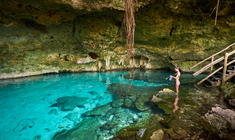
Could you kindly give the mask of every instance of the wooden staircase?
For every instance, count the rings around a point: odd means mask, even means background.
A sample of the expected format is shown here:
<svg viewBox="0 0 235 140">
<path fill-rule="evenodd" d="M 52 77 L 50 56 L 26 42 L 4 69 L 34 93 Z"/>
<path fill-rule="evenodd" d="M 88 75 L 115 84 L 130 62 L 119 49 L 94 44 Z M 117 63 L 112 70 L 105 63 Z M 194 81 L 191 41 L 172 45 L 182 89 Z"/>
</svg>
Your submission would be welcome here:
<svg viewBox="0 0 235 140">
<path fill-rule="evenodd" d="M 206 64 L 204 63 L 210 61 L 210 63 L 205 65 L 199 70 L 194 73 L 193 72 L 193 76 L 197 76 L 204 72 L 210 68 L 210 74 L 197 83 L 198 85 L 204 83 L 208 86 L 219 86 L 224 83 L 228 80 L 235 76 L 235 58 L 233 55 L 235 54 L 235 50 L 233 49 L 232 48 L 232 46 L 235 46 L 235 43 L 231 44 L 222 50 L 201 61 L 190 68 L 192 69 L 199 66 L 199 65 Z M 217 56 L 219 56 L 223 55 L 223 56 L 216 59 L 214 58 Z M 215 66 L 217 66 L 217 70 L 213 70 Z M 232 50 L 231 52 L 231 48 Z M 222 67 L 221 65 L 222 63 Z M 230 53 L 229 51 L 230 50 Z"/>
</svg>

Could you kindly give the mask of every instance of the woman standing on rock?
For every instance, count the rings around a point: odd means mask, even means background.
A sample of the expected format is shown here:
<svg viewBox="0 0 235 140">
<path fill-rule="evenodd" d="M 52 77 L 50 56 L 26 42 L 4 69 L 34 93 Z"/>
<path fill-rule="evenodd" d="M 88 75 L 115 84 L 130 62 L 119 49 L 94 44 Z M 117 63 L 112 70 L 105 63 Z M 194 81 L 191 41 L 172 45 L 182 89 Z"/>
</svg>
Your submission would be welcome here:
<svg viewBox="0 0 235 140">
<path fill-rule="evenodd" d="M 179 80 L 181 75 L 180 71 L 178 67 L 174 67 L 176 68 L 174 69 L 176 73 L 176 76 L 172 76 L 171 74 L 170 78 L 172 79 L 173 77 L 175 80 L 175 85 L 176 93 L 178 96 L 180 84 L 180 80 Z"/>
</svg>

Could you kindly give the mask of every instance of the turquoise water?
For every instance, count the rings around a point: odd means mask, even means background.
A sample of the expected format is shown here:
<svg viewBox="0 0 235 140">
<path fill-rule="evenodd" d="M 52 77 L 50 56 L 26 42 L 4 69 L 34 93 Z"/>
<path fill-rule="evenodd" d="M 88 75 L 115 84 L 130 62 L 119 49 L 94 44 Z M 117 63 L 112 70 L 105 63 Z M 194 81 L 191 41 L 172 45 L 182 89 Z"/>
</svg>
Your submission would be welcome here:
<svg viewBox="0 0 235 140">
<path fill-rule="evenodd" d="M 89 140 L 96 139 L 109 139 L 119 130 L 124 127 L 146 118 L 155 113 L 163 113 L 159 110 L 146 103 L 154 93 L 162 87 L 171 86 L 173 82 L 166 80 L 166 77 L 173 73 L 166 71 L 136 71 L 132 72 L 116 72 L 60 74 L 54 74 L 30 77 L 26 78 L 10 80 L 0 80 L 0 110 L 1 114 L 0 125 L 0 140 L 30 140 L 35 139 L 47 140 L 52 139 L 54 135 L 63 130 L 70 130 L 73 128 L 77 128 L 79 133 L 79 139 L 83 139 L 87 137 L 86 135 L 92 132 L 93 136 L 89 138 Z M 92 124 L 91 128 L 88 127 Z"/>
</svg>

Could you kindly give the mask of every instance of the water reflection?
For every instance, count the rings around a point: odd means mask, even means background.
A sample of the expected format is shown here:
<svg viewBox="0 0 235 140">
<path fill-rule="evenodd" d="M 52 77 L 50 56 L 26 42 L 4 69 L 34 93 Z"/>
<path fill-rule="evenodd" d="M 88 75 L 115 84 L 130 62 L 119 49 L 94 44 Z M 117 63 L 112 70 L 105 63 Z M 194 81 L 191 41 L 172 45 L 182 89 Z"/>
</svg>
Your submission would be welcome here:
<svg viewBox="0 0 235 140">
<path fill-rule="evenodd" d="M 176 112 L 179 108 L 178 103 L 179 99 L 179 95 L 177 93 L 173 104 L 173 112 Z"/>
</svg>

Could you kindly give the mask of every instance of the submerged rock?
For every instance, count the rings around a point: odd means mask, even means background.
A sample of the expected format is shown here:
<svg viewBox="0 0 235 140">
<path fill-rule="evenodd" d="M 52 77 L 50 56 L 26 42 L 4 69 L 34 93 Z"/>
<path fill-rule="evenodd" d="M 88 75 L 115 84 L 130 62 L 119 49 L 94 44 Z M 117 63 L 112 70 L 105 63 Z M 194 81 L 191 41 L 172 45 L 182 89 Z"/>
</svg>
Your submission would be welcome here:
<svg viewBox="0 0 235 140">
<path fill-rule="evenodd" d="M 149 109 L 149 108 L 146 104 L 149 100 L 149 98 L 147 98 L 144 96 L 140 96 L 136 99 L 135 104 L 135 108 L 140 111 L 145 111 Z"/>
<path fill-rule="evenodd" d="M 111 105 L 109 104 L 105 105 L 104 105 L 96 108 L 83 114 L 82 116 L 85 117 L 89 117 L 102 116 L 106 114 L 110 109 L 112 109 Z"/>
<path fill-rule="evenodd" d="M 49 114 L 57 115 L 58 113 L 59 112 L 55 109 L 51 109 L 48 113 Z"/>
<path fill-rule="evenodd" d="M 41 135 L 37 135 L 32 139 L 35 140 L 41 140 Z"/>
<path fill-rule="evenodd" d="M 27 129 L 32 128 L 35 124 L 35 122 L 31 119 L 23 119 L 19 121 L 14 129 L 14 132 L 19 133 Z"/>
<path fill-rule="evenodd" d="M 108 88 L 109 92 L 113 94 L 115 98 L 123 99 L 119 101 L 116 102 L 125 107 L 135 108 L 140 111 L 144 111 L 149 109 L 149 107 L 145 104 L 151 99 L 149 99 L 157 88 L 155 87 L 148 87 L 132 86 L 124 84 L 110 84 Z"/>
<path fill-rule="evenodd" d="M 134 108 L 134 103 L 136 99 L 136 97 L 134 96 L 130 96 L 132 97 L 128 97 L 124 98 L 124 102 L 123 107 L 130 108 Z"/>
<path fill-rule="evenodd" d="M 75 123 L 73 124 L 76 124 L 80 118 L 78 115 L 79 114 L 75 112 L 73 113 L 69 113 L 65 116 L 63 117 L 73 122 Z"/>
<path fill-rule="evenodd" d="M 55 140 L 96 140 L 97 138 L 97 131 L 101 124 L 101 122 L 99 118 L 89 118 L 84 120 L 80 123 L 74 128 L 70 130 L 64 130 L 60 132 L 59 132 L 52 138 Z"/>
<path fill-rule="evenodd" d="M 165 89 L 159 91 L 159 92 L 152 96 L 151 101 L 155 104 L 167 114 L 171 114 L 173 109 L 173 105 L 172 104 L 175 99 L 176 96 L 174 95 L 176 95 L 174 91 L 170 89 L 166 88 L 163 88 Z"/>
<path fill-rule="evenodd" d="M 108 87 L 108 91 L 114 95 L 115 97 L 120 98 L 125 98 L 130 96 L 134 97 L 133 96 L 137 97 L 140 96 L 147 95 L 154 92 L 157 88 L 155 87 L 151 87 L 137 86 L 139 87 L 126 84 L 110 84 Z"/>
<path fill-rule="evenodd" d="M 115 108 L 123 106 L 124 100 L 125 99 L 120 99 L 113 101 L 111 104 L 111 106 Z"/>
<path fill-rule="evenodd" d="M 77 107 L 84 107 L 84 105 L 86 102 L 86 101 L 88 98 L 79 97 L 75 96 L 63 96 L 65 97 L 61 97 L 57 99 L 55 104 L 51 105 L 51 107 L 57 107 L 62 111 L 70 111 Z"/>
</svg>

